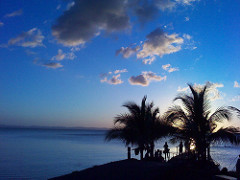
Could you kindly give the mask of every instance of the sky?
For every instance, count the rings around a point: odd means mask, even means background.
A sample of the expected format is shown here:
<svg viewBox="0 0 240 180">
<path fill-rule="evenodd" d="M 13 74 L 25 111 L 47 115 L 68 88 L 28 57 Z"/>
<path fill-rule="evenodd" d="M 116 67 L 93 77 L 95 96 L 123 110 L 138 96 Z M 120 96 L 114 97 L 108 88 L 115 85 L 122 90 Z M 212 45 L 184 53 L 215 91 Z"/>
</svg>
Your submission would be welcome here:
<svg viewBox="0 0 240 180">
<path fill-rule="evenodd" d="M 50 0 L 23 1 L 13 0 L 0 0 L 0 125 L 37 126 L 87 127 L 112 127 L 114 117 L 118 114 L 126 112 L 122 104 L 131 101 L 139 104 L 145 94 L 148 102 L 153 101 L 162 114 L 174 103 L 173 99 L 180 93 L 190 93 L 186 83 L 192 83 L 196 87 L 202 86 L 207 83 L 211 89 L 209 95 L 213 110 L 218 107 L 230 105 L 240 108 L 240 32 L 240 16 L 239 11 L 240 1 L 220 0 L 100 0 Z M 240 126 L 240 121 L 234 118 L 228 125 Z"/>
</svg>

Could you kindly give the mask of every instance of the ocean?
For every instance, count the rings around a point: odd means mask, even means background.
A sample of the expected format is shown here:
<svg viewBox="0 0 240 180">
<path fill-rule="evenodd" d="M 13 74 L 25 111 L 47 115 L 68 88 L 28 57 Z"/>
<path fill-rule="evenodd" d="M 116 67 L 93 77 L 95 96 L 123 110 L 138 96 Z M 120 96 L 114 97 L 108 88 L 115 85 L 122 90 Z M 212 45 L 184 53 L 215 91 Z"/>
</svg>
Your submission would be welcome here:
<svg viewBox="0 0 240 180">
<path fill-rule="evenodd" d="M 104 141 L 106 130 L 95 130 L 45 129 L 31 129 L 9 128 L 0 128 L 0 179 L 46 179 L 62 175 L 94 166 L 95 165 L 99 165 L 113 161 L 121 160 L 127 158 L 127 149 L 122 142 L 116 140 L 108 142 Z M 211 154 L 213 159 L 221 165 L 221 167 L 226 167 L 230 170 L 234 169 L 237 159 L 238 154 L 240 154 L 240 148 L 226 144 L 219 144 L 211 147 Z M 155 148 L 163 149 L 164 142 L 168 139 L 163 139 L 157 143 Z M 176 144 L 174 145 L 169 144 L 170 150 L 172 152 L 176 152 Z M 139 156 L 135 156 L 132 151 L 132 158 L 139 158 Z"/>
</svg>

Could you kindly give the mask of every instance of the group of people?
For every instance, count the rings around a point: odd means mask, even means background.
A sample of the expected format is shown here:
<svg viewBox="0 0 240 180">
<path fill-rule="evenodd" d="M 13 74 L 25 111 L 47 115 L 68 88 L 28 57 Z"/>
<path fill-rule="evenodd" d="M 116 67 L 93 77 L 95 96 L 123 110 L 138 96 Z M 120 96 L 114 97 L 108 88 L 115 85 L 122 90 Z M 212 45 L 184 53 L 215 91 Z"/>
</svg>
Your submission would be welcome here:
<svg viewBox="0 0 240 180">
<path fill-rule="evenodd" d="M 155 159 L 159 160 L 160 161 L 164 161 L 164 160 L 166 161 L 170 159 L 170 150 L 166 141 L 164 145 L 163 147 L 164 147 L 163 151 L 158 149 L 156 150 L 154 155 Z M 183 152 L 183 144 L 184 143 L 180 142 L 179 147 L 179 154 L 182 154 Z M 149 151 L 147 151 L 145 155 L 145 159 L 147 159 L 151 156 L 149 156 Z M 164 158 L 162 157 L 162 153 L 164 154 Z"/>
<path fill-rule="evenodd" d="M 166 141 L 163 147 L 164 147 L 164 150 L 163 151 L 158 149 L 155 151 L 154 158 L 159 161 L 164 161 L 165 159 L 165 161 L 170 159 L 170 150 L 167 143 Z M 149 153 L 148 151 L 145 155 L 145 158 L 148 159 L 149 157 Z M 162 153 L 163 153 L 165 158 L 163 158 Z"/>
</svg>

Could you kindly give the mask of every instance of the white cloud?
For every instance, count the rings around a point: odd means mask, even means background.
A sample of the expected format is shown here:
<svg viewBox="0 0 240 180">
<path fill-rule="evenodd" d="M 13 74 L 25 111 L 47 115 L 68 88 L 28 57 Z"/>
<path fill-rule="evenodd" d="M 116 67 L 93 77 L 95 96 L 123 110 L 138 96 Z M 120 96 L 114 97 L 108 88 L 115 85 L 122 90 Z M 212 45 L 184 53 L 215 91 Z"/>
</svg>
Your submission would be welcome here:
<svg viewBox="0 0 240 180">
<path fill-rule="evenodd" d="M 117 75 L 113 75 L 112 78 L 108 79 L 109 78 L 105 77 L 99 81 L 102 83 L 106 82 L 106 83 L 114 85 L 121 84 L 124 82 L 120 79 L 120 76 L 122 75 L 118 74 Z"/>
<path fill-rule="evenodd" d="M 164 70 L 168 70 L 168 68 L 172 65 L 169 64 L 165 64 L 167 65 L 162 65 L 162 67 Z"/>
<path fill-rule="evenodd" d="M 23 32 L 15 38 L 13 38 L 8 41 L 8 45 L 15 45 L 25 47 L 29 47 L 33 48 L 39 46 L 44 46 L 42 42 L 44 38 L 44 37 L 39 29 L 35 28 L 33 28 L 26 32 Z"/>
<path fill-rule="evenodd" d="M 54 60 L 61 61 L 65 59 L 69 59 L 72 60 L 76 58 L 76 56 L 73 51 L 75 50 L 73 49 L 71 49 L 71 52 L 67 53 L 62 53 L 64 52 L 60 49 L 59 48 L 58 53 L 57 55 L 52 57 L 51 60 Z"/>
<path fill-rule="evenodd" d="M 190 18 L 189 17 L 185 17 L 185 20 L 186 22 L 190 20 Z"/>
<path fill-rule="evenodd" d="M 176 0 L 176 2 L 181 4 L 184 5 L 192 5 L 193 2 L 200 1 L 198 0 Z"/>
<path fill-rule="evenodd" d="M 240 96 L 236 96 L 234 97 L 233 97 L 231 101 L 236 102 L 236 101 L 240 101 Z"/>
<path fill-rule="evenodd" d="M 67 54 L 63 53 L 64 52 L 60 49 L 59 48 L 58 53 L 56 56 L 52 57 L 51 61 L 52 60 L 55 60 L 60 61 L 64 59 L 66 55 Z"/>
<path fill-rule="evenodd" d="M 176 5 L 176 3 L 170 0 L 156 0 L 156 6 L 163 11 L 166 10 L 172 10 Z"/>
<path fill-rule="evenodd" d="M 143 58 L 155 56 L 159 56 L 161 57 L 164 55 L 169 54 L 180 51 L 181 49 L 181 44 L 182 44 L 184 40 L 180 37 L 178 37 L 178 34 L 173 34 L 169 35 L 159 28 L 157 28 L 149 34 L 147 36 L 147 40 L 143 43 L 142 50 L 137 53 L 137 58 Z"/>
<path fill-rule="evenodd" d="M 121 79 L 121 73 L 125 73 L 128 72 L 127 69 L 123 69 L 121 70 L 116 70 L 112 72 L 111 71 L 107 73 L 104 73 L 100 74 L 100 78 L 101 78 L 100 82 L 105 83 L 103 82 L 114 85 L 121 84 L 124 82 Z M 116 74 L 114 75 L 111 74 Z M 111 75 L 113 76 L 110 76 Z"/>
<path fill-rule="evenodd" d="M 185 87 L 181 88 L 179 85 L 177 91 L 180 92 L 185 92 L 189 90 L 189 87 Z"/>
<path fill-rule="evenodd" d="M 5 15 L 5 17 L 9 17 L 7 18 L 12 17 L 23 15 L 21 14 L 23 13 L 22 9 L 20 9 L 18 10 L 13 12 Z"/>
<path fill-rule="evenodd" d="M 151 81 L 159 81 L 166 80 L 167 76 L 163 76 L 163 77 L 156 75 L 157 74 L 150 71 L 148 72 L 141 72 L 143 73 L 137 76 L 132 76 L 129 78 L 129 82 L 131 85 L 135 85 L 148 86 Z"/>
<path fill-rule="evenodd" d="M 4 23 L 0 21 L 0 27 L 4 25 Z"/>
<path fill-rule="evenodd" d="M 132 55 L 136 53 L 140 48 L 139 46 L 135 47 L 122 47 L 118 50 L 116 51 L 116 55 L 122 54 L 122 57 L 127 58 L 128 58 Z"/>
<path fill-rule="evenodd" d="M 183 38 L 184 38 L 189 40 L 193 38 L 188 34 L 183 34 Z"/>
<path fill-rule="evenodd" d="M 196 91 L 201 91 L 206 84 L 208 86 L 207 93 L 208 96 L 210 101 L 214 101 L 220 99 L 224 99 L 222 98 L 226 95 L 225 94 L 219 91 L 218 88 L 220 88 L 224 87 L 224 85 L 220 83 L 205 82 L 207 83 L 205 84 L 196 84 L 196 82 L 193 86 Z M 180 85 L 177 90 L 179 92 L 186 92 L 190 93 L 190 90 L 188 86 L 186 87 L 181 88 Z"/>
<path fill-rule="evenodd" d="M 146 64 L 152 64 L 152 62 L 153 62 L 157 59 L 155 58 L 157 57 L 153 56 L 145 59 L 143 59 L 143 63 Z"/>
<path fill-rule="evenodd" d="M 41 66 L 43 66 L 47 68 L 55 69 L 63 67 L 63 65 L 59 63 L 51 62 L 50 63 L 46 63 Z"/>
<path fill-rule="evenodd" d="M 170 73 L 175 71 L 179 71 L 179 68 L 171 67 L 171 65 L 169 64 L 165 64 L 167 65 L 162 65 L 162 68 Z"/>
<path fill-rule="evenodd" d="M 240 88 L 240 86 L 238 82 L 236 81 L 234 81 L 234 87 L 236 88 Z"/>
<path fill-rule="evenodd" d="M 177 68 L 171 68 L 167 71 L 170 73 L 175 71 L 179 71 L 179 69 Z"/>
<path fill-rule="evenodd" d="M 195 41 L 194 41 L 192 36 L 188 34 L 183 34 L 184 41 L 185 43 L 184 42 L 184 47 L 182 48 L 186 49 L 195 50 L 197 47 L 194 45 L 196 44 Z"/>
<path fill-rule="evenodd" d="M 207 94 L 209 95 L 209 99 L 212 101 L 218 100 L 219 99 L 223 99 L 224 94 L 217 89 L 220 88 L 224 87 L 224 85 L 220 83 L 216 83 L 208 82 L 205 84 L 209 87 L 208 88 Z M 199 90 L 203 88 L 204 86 L 205 85 L 198 84 L 194 84 L 194 88 L 199 89 Z"/>
<path fill-rule="evenodd" d="M 115 74 L 123 73 L 128 72 L 127 69 L 123 69 L 121 70 L 115 70 L 114 73 Z"/>
</svg>

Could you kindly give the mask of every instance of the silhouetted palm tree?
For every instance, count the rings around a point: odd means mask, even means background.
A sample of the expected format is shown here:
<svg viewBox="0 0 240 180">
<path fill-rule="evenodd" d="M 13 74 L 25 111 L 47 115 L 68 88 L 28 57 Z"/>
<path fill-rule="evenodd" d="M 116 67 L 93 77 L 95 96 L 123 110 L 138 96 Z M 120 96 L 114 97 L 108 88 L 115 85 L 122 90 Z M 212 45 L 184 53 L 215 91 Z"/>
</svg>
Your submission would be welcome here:
<svg viewBox="0 0 240 180">
<path fill-rule="evenodd" d="M 143 159 L 143 154 L 144 150 L 149 150 L 151 157 L 153 157 L 154 147 L 154 142 L 161 137 L 168 134 L 168 128 L 171 129 L 171 126 L 165 122 L 161 121 L 159 117 L 159 109 L 154 107 L 153 103 L 146 104 L 146 95 L 142 100 L 141 106 L 139 106 L 135 103 L 131 102 L 122 105 L 128 109 L 129 113 L 121 114 L 116 117 L 114 121 L 115 126 L 113 129 L 109 130 L 106 136 L 106 140 L 119 139 L 123 141 L 127 145 L 131 144 L 137 146 L 138 151 L 139 149 L 141 159 Z"/>
<path fill-rule="evenodd" d="M 175 105 L 169 108 L 169 110 L 165 113 L 165 117 L 167 121 L 171 122 L 173 126 L 177 127 L 178 129 L 175 135 L 176 138 L 185 140 L 186 143 L 191 141 L 195 143 L 197 153 L 199 159 L 206 160 L 206 151 L 207 147 L 210 153 L 210 143 L 216 141 L 228 141 L 234 144 L 238 144 L 239 140 L 237 139 L 236 134 L 239 133 L 239 129 L 232 127 L 223 128 L 217 129 L 217 123 L 221 123 L 225 119 L 229 120 L 234 110 L 239 112 L 238 108 L 230 107 L 222 107 L 218 108 L 215 112 L 211 113 L 210 105 L 207 93 L 209 89 L 208 85 L 206 85 L 201 89 L 194 88 L 192 85 L 189 85 L 192 94 L 188 95 L 186 94 L 177 96 L 174 100 L 181 100 L 182 106 Z"/>
</svg>

